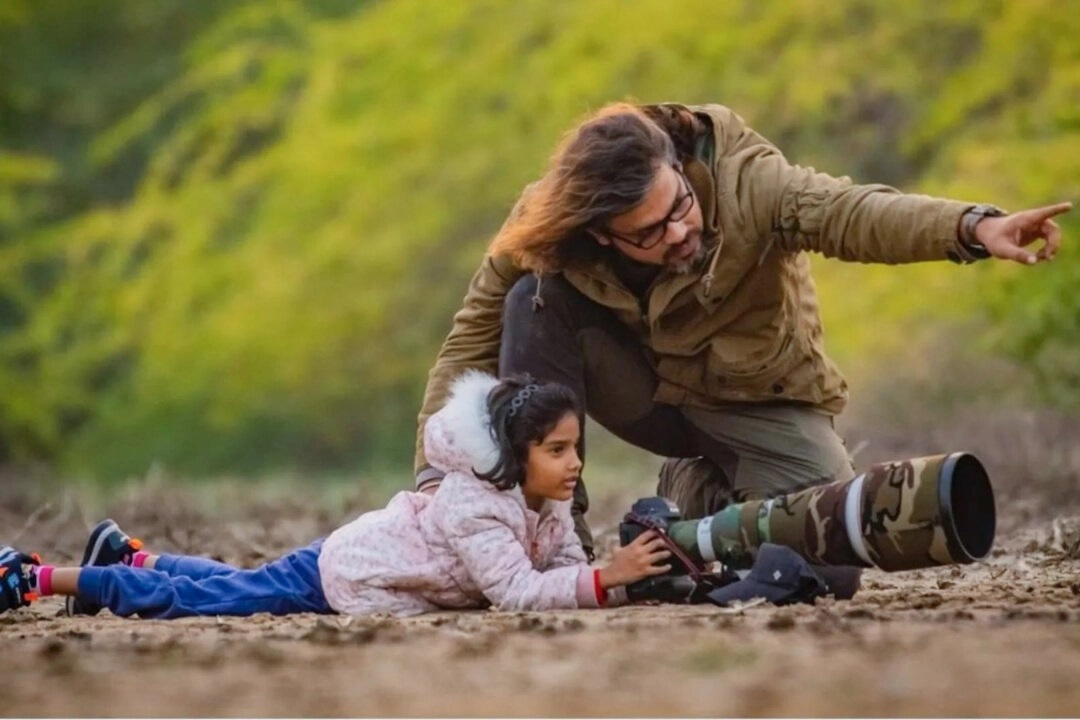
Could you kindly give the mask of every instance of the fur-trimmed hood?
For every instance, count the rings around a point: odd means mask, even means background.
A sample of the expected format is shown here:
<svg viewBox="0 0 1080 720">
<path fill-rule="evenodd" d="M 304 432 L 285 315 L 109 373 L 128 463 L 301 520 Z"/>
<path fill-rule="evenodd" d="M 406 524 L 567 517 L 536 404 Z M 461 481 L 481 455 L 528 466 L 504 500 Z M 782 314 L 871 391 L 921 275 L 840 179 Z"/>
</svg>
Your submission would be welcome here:
<svg viewBox="0 0 1080 720">
<path fill-rule="evenodd" d="M 495 467 L 499 456 L 499 450 L 492 433 L 487 402 L 488 394 L 498 384 L 498 380 L 489 374 L 473 370 L 469 370 L 453 382 L 448 401 L 441 410 L 431 417 L 425 428 L 425 448 L 429 462 L 443 472 L 460 471 L 472 474 L 477 471 L 486 473 Z"/>
</svg>

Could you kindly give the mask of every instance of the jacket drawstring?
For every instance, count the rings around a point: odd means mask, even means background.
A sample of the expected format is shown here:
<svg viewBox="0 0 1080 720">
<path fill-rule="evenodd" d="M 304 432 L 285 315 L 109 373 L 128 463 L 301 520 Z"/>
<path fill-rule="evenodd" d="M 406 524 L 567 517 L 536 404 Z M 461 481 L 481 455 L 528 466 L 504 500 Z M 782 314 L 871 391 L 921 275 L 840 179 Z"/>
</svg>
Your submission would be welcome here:
<svg viewBox="0 0 1080 720">
<path fill-rule="evenodd" d="M 764 248 L 760 254 L 757 262 L 757 266 L 761 266 L 764 261 L 766 256 L 772 248 L 775 241 L 775 237 L 771 234 Z"/>
<path fill-rule="evenodd" d="M 540 272 L 536 272 L 535 275 L 537 279 L 536 290 L 531 300 L 533 309 L 533 312 L 537 312 L 544 307 L 544 301 L 540 294 L 543 275 Z"/>
<path fill-rule="evenodd" d="M 708 298 L 711 293 L 712 284 L 715 277 L 716 268 L 718 263 L 722 248 L 724 237 L 722 231 L 718 230 L 715 250 L 707 272 L 703 275 L 701 280 L 704 285 L 704 297 Z"/>
</svg>

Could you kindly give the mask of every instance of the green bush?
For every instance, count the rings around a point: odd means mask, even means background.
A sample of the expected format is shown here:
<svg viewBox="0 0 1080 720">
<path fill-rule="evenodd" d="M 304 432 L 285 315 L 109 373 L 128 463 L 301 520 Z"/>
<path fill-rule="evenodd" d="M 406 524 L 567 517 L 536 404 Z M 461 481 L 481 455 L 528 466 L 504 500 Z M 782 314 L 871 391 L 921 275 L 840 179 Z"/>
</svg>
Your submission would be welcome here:
<svg viewBox="0 0 1080 720">
<path fill-rule="evenodd" d="M 0 441 L 8 459 L 45 458 L 72 470 L 110 478 L 143 471 L 154 462 L 188 473 L 342 466 L 381 456 L 407 459 L 426 373 L 486 243 L 525 183 L 538 175 L 559 135 L 587 112 L 611 100 L 721 102 L 735 108 L 797 161 L 865 181 L 1019 207 L 1079 196 L 1080 51 L 1075 3 L 915 2 L 899 5 L 862 1 L 633 3 L 478 2 L 474 3 L 216 2 L 119 0 L 79 3 L 23 1 L 0 13 L 0 69 L 7 79 L 0 93 L 0 371 Z M 1075 355 L 1080 308 L 1074 292 L 1080 257 L 1066 249 L 1052 265 L 1022 272 L 1002 267 L 853 267 L 815 261 L 831 349 L 844 364 L 871 373 L 893 344 L 917 342 L 921 328 L 989 309 L 987 336 L 1001 350 L 1029 359 L 1051 396 L 1077 405 Z"/>
</svg>

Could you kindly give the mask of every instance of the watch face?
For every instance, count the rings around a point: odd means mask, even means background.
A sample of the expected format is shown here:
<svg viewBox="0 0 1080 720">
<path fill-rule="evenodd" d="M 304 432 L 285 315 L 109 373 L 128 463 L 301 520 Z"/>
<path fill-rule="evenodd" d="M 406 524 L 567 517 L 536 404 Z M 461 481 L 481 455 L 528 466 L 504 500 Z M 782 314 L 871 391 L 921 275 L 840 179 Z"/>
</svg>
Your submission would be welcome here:
<svg viewBox="0 0 1080 720">
<path fill-rule="evenodd" d="M 992 205 L 978 205 L 968 211 L 981 217 L 999 217 L 1008 214 L 1002 209 Z"/>
</svg>

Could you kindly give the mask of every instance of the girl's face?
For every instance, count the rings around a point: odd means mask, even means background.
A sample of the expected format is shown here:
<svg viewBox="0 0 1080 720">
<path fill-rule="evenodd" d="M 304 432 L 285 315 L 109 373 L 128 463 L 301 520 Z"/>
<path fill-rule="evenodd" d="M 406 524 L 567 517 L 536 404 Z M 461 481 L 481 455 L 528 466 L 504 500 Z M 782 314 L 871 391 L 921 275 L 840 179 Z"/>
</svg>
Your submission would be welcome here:
<svg viewBox="0 0 1080 720">
<path fill-rule="evenodd" d="M 540 442 L 530 444 L 525 471 L 525 481 L 523 488 L 527 506 L 538 512 L 545 499 L 567 500 L 572 498 L 574 489 L 578 482 L 582 464 L 577 451 L 577 445 L 580 439 L 580 426 L 577 416 L 572 412 L 567 412 Z"/>
</svg>

